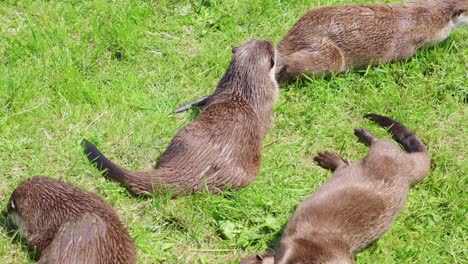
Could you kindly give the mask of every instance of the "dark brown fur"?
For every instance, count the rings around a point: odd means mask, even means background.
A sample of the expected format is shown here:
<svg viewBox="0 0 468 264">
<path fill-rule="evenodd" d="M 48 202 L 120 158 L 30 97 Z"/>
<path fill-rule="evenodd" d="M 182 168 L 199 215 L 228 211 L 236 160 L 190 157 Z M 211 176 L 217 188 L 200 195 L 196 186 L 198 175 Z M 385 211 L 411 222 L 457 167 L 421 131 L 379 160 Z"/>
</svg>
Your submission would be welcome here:
<svg viewBox="0 0 468 264">
<path fill-rule="evenodd" d="M 378 139 L 364 129 L 355 129 L 355 134 L 359 140 L 369 146 L 369 154 L 362 159 L 350 163 L 336 154 L 327 152 L 319 153 L 314 159 L 322 167 L 334 171 L 332 177 L 302 203 L 289 221 L 281 239 L 274 263 L 279 264 L 286 264 L 299 263 L 303 264 L 322 263 L 354 263 L 355 254 L 361 251 L 384 234 L 389 228 L 403 207 L 410 187 L 414 185 L 426 177 L 430 168 L 430 156 L 422 142 L 405 127 L 392 119 L 374 114 L 366 115 L 366 117 L 387 128 L 403 145 L 406 151 L 401 150 L 399 146 L 391 141 Z"/>
<path fill-rule="evenodd" d="M 36 250 L 41 255 L 38 263 L 49 264 L 83 263 L 98 264 L 127 264 L 136 263 L 136 248 L 128 232 L 119 219 L 117 214 L 113 208 L 97 195 L 83 190 L 76 186 L 60 181 L 40 176 L 35 176 L 21 183 L 13 193 L 8 204 L 8 213 L 10 217 L 18 226 L 21 234 L 26 240 L 29 247 Z"/>
<path fill-rule="evenodd" d="M 394 4 L 359 4 L 323 7 L 312 9 L 302 16 L 280 42 L 278 46 L 278 64 L 276 78 L 280 86 L 305 74 L 312 75 L 319 75 L 342 72 L 371 65 L 388 63 L 392 61 L 409 59 L 414 55 L 415 51 L 424 46 L 430 46 L 446 39 L 453 29 L 459 26 L 468 24 L 468 0 L 414 0 L 406 3 Z M 209 95 L 177 108 L 174 112 L 182 112 L 194 106 L 201 106 L 208 100 Z"/>
<path fill-rule="evenodd" d="M 154 171 L 146 172 L 133 172 L 116 165 L 110 161 L 93 145 L 85 140 L 86 152 L 90 160 L 97 164 L 100 170 L 106 169 L 109 177 L 126 185 L 131 192 L 137 195 L 154 191 L 161 193 L 172 189 L 174 195 L 185 194 L 190 194 L 205 188 L 212 192 L 217 192 L 227 187 L 238 188 L 245 186 L 254 180 L 258 173 L 261 161 L 262 142 L 263 138 L 272 125 L 273 117 L 273 108 L 277 99 L 278 87 L 274 79 L 276 50 L 270 41 L 260 40 L 252 40 L 237 48 L 233 56 L 230 66 L 216 88 L 215 95 L 211 98 L 202 112 L 193 122 L 179 131 L 172 140 L 165 152 L 160 157 Z"/>
</svg>

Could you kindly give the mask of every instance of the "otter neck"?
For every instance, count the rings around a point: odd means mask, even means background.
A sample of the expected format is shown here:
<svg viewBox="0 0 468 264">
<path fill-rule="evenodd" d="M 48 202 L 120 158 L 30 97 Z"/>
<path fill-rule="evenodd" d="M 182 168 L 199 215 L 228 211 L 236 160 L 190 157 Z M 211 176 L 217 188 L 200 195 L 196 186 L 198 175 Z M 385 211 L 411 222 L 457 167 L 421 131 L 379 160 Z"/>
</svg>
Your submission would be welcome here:
<svg viewBox="0 0 468 264">
<path fill-rule="evenodd" d="M 257 114 L 262 128 L 262 135 L 266 134 L 270 128 L 273 120 L 272 121 L 273 108 L 276 102 L 278 95 L 278 85 L 275 79 L 275 67 L 272 68 L 270 72 L 265 72 L 248 67 L 246 67 L 241 70 L 237 69 L 236 71 L 228 72 L 225 75 L 218 85 L 215 94 L 220 95 L 232 95 L 236 97 L 242 98 L 245 103 L 252 107 Z"/>
<path fill-rule="evenodd" d="M 318 231 L 308 232 L 300 234 L 297 233 L 281 241 L 280 249 L 277 256 L 278 258 L 276 264 L 290 263 L 290 261 L 298 261 L 297 256 L 303 256 L 299 258 L 313 258 L 312 263 L 338 263 L 342 264 L 347 263 L 354 263 L 352 260 L 354 255 L 351 251 L 349 241 L 347 241 L 341 233 L 328 230 L 320 230 Z"/>
</svg>

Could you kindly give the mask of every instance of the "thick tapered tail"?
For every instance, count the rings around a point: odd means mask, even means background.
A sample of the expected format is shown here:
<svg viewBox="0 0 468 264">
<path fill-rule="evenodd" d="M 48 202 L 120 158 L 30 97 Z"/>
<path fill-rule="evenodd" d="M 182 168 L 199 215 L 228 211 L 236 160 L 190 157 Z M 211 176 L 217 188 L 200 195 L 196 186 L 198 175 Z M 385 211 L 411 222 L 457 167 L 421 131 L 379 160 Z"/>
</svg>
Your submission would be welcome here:
<svg viewBox="0 0 468 264">
<path fill-rule="evenodd" d="M 423 152 L 427 151 L 425 146 L 421 140 L 415 135 L 406 127 L 398 122 L 388 117 L 383 116 L 375 114 L 368 114 L 364 116 L 364 117 L 375 122 L 384 128 L 388 129 L 395 139 L 397 141 L 401 144 L 408 153 L 419 152 Z"/>
<path fill-rule="evenodd" d="M 119 166 L 108 159 L 97 149 L 97 147 L 90 142 L 84 139 L 82 143 L 84 151 L 88 158 L 105 176 L 123 184 L 132 193 L 136 195 L 143 195 L 154 191 L 162 193 L 169 191 L 171 191 L 173 196 L 175 196 L 188 191 L 180 188 L 178 179 L 172 171 L 167 172 L 156 170 L 145 172 L 137 172 L 128 170 Z"/>
<path fill-rule="evenodd" d="M 202 106 L 204 105 L 210 100 L 211 96 L 211 95 L 209 96 L 205 96 L 197 99 L 193 101 L 183 105 L 173 110 L 173 113 L 178 113 L 183 112 L 193 107 L 198 106 Z"/>
<path fill-rule="evenodd" d="M 84 151 L 90 161 L 101 171 L 103 171 L 103 174 L 123 184 L 127 184 L 128 178 L 128 172 L 126 169 L 122 168 L 114 163 L 108 159 L 99 151 L 95 145 L 85 139 L 81 142 L 84 148 Z"/>
</svg>

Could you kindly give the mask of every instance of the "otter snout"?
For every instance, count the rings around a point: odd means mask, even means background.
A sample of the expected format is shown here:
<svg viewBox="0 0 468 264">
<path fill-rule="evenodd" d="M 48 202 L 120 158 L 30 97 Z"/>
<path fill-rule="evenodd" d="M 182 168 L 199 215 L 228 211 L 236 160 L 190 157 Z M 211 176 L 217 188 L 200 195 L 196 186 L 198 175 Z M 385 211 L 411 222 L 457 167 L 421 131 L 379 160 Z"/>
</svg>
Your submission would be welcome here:
<svg viewBox="0 0 468 264">
<path fill-rule="evenodd" d="M 455 28 L 468 25 L 468 10 L 459 10 L 454 16 L 452 20 Z"/>
</svg>

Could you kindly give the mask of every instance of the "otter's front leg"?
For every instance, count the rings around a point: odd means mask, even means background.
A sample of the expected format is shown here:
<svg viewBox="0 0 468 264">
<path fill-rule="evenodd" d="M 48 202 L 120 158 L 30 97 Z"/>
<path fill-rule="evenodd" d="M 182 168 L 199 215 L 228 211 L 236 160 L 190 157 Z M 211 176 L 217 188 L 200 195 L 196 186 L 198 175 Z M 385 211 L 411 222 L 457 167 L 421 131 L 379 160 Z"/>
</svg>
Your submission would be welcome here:
<svg viewBox="0 0 468 264">
<path fill-rule="evenodd" d="M 342 167 L 349 165 L 349 162 L 344 159 L 337 154 L 324 151 L 326 152 L 319 152 L 317 156 L 314 157 L 314 161 L 316 161 L 319 166 L 325 169 L 330 169 L 328 170 L 334 171 L 339 168 Z"/>
</svg>

